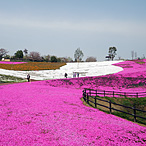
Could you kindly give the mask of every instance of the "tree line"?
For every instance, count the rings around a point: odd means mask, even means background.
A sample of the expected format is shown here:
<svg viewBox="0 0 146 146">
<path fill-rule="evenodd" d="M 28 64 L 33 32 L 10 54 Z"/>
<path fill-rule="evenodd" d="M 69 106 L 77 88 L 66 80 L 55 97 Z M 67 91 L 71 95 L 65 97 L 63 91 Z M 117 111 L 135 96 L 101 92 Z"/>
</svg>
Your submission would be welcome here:
<svg viewBox="0 0 146 146">
<path fill-rule="evenodd" d="M 41 56 L 39 52 L 31 51 L 33 52 L 30 52 L 29 54 L 27 49 L 21 50 L 16 51 L 13 56 L 8 55 L 8 51 L 5 49 L 1 48 L 0 51 L 0 61 L 2 58 L 7 59 L 18 61 L 29 61 L 44 62 L 71 62 L 73 61 L 72 58 L 68 57 L 58 57 L 54 55 L 52 55 L 52 56 L 48 54 L 49 55 Z"/>
<path fill-rule="evenodd" d="M 31 51 L 33 52 L 28 53 L 28 49 L 20 50 L 16 51 L 13 56 L 8 55 L 8 51 L 6 49 L 2 48 L 0 50 L 0 60 L 2 60 L 2 58 L 7 59 L 9 59 L 19 61 L 19 60 L 22 61 L 29 61 L 46 62 L 74 62 L 72 61 L 74 60 L 70 57 L 58 57 L 54 55 L 52 57 L 51 55 L 41 56 L 39 52 Z M 74 59 L 75 59 L 74 61 L 77 62 L 81 62 L 84 56 L 83 51 L 79 48 L 77 48 L 74 53 Z M 117 47 L 110 47 L 108 53 L 108 55 L 104 58 L 108 58 L 108 60 L 113 60 L 116 54 L 117 49 L 115 48 Z M 90 56 L 88 57 L 87 57 L 85 61 L 88 62 L 95 62 L 97 61 L 96 57 Z"/>
</svg>

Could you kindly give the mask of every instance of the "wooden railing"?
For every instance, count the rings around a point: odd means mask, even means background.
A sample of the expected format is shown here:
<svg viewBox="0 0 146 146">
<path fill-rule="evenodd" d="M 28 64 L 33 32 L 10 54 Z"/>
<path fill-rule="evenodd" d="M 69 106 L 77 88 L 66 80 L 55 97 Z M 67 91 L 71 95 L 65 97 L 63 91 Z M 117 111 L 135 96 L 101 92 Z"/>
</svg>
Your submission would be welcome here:
<svg viewBox="0 0 146 146">
<path fill-rule="evenodd" d="M 129 97 L 133 98 L 137 98 L 146 97 L 146 92 L 122 92 L 112 91 L 98 90 L 97 88 L 97 90 L 85 88 L 84 90 L 87 94 L 88 92 L 88 95 L 93 96 L 97 96 L 106 97 L 104 96 L 113 97 L 128 97 L 131 98 Z"/>
<path fill-rule="evenodd" d="M 123 92 L 125 93 L 120 92 L 99 90 L 87 89 L 85 88 L 83 91 L 83 96 L 84 100 L 87 104 L 91 105 L 90 103 L 94 104 L 94 107 L 97 108 L 97 105 L 101 106 L 105 108 L 109 109 L 109 113 L 112 114 L 112 110 L 113 110 L 124 113 L 130 115 L 134 117 L 134 122 L 136 122 L 136 118 L 138 117 L 146 120 L 146 117 L 140 116 L 136 114 L 137 111 L 141 112 L 146 113 L 146 111 L 142 110 L 136 108 L 134 104 L 133 107 L 131 107 L 120 104 L 112 102 L 110 101 L 112 100 L 107 100 L 109 101 L 99 98 L 98 96 L 104 97 L 107 96 L 112 97 L 110 96 L 115 97 L 115 95 L 120 96 L 120 98 L 123 94 L 124 97 L 135 97 L 139 98 L 140 97 L 144 97 L 145 93 L 146 94 L 145 92 L 139 93 L 131 93 L 127 92 L 129 93 Z M 133 110 L 133 113 L 132 114 L 128 112 L 112 107 L 115 105 L 117 105 L 121 107 L 127 108 Z M 102 104 L 98 102 L 101 101 L 109 104 L 108 105 L 107 107 L 107 104 Z"/>
</svg>

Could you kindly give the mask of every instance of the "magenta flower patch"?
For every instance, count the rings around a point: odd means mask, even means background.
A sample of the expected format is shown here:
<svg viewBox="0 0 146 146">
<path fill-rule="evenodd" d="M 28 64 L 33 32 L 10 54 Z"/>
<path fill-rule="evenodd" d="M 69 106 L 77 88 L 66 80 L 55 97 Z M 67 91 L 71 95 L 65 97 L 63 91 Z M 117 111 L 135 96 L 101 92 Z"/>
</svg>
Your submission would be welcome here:
<svg viewBox="0 0 146 146">
<path fill-rule="evenodd" d="M 0 64 L 19 64 L 28 63 L 26 62 L 12 62 L 0 61 Z"/>
<path fill-rule="evenodd" d="M 115 64 L 114 65 L 118 66 L 123 67 L 124 70 L 117 73 L 112 74 L 108 75 L 99 76 L 91 77 L 86 77 L 69 79 L 65 80 L 65 79 L 54 80 L 48 81 L 49 84 L 56 87 L 57 86 L 66 86 L 72 88 L 72 87 L 81 88 L 88 88 L 106 90 L 112 90 L 125 92 L 129 91 L 130 92 L 146 92 L 146 65 L 146 59 L 143 59 L 142 62 L 145 62 L 145 63 L 141 64 L 139 64 L 134 61 L 126 61 Z"/>
<path fill-rule="evenodd" d="M 52 87 L 45 81 L 39 81 L 41 82 L 23 83 L 10 85 L 6 85 L 0 86 L 0 127 L 0 144 L 3 145 L 69 145 L 110 145 L 141 145 L 146 144 L 146 127 L 142 127 L 136 124 L 113 115 L 107 114 L 96 109 L 93 109 L 84 105 L 80 99 L 82 96 L 82 90 L 80 89 L 61 87 Z"/>
<path fill-rule="evenodd" d="M 131 85 L 134 84 L 144 83 L 145 77 L 141 67 L 146 64 L 140 65 L 132 62 L 128 62 L 130 66 L 134 66 L 133 67 L 131 72 L 129 67 L 125 67 L 123 71 L 116 74 L 98 77 L 87 77 L 81 78 L 65 79 L 42 81 L 27 83 L 29 82 L 23 83 L 7 85 L 0 86 L 0 145 L 5 146 L 5 145 L 12 146 L 20 145 L 21 146 L 33 146 L 37 145 L 44 146 L 69 146 L 67 145 L 76 146 L 95 146 L 116 145 L 129 146 L 127 145 L 136 146 L 141 146 L 146 145 L 146 127 L 142 127 L 137 124 L 115 116 L 113 115 L 107 114 L 97 109 L 90 108 L 85 106 L 80 99 L 82 96 L 82 92 L 83 88 L 97 88 L 109 90 L 121 90 L 125 91 L 130 90 L 136 90 L 136 87 Z M 145 83 L 143 86 L 139 86 L 138 90 L 142 91 L 145 90 Z M 138 71 L 140 72 L 141 78 L 135 78 L 136 74 L 138 75 Z"/>
</svg>

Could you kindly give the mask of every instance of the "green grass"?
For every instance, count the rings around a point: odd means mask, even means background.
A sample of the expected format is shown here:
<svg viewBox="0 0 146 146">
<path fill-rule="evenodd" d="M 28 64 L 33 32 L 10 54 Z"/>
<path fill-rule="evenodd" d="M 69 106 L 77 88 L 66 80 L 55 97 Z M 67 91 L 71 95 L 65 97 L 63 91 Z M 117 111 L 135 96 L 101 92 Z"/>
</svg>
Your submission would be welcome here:
<svg viewBox="0 0 146 146">
<path fill-rule="evenodd" d="M 134 61 L 138 64 L 141 64 L 142 65 L 146 63 L 140 60 L 138 61 Z"/>
<path fill-rule="evenodd" d="M 8 75 L 4 75 L 0 74 L 0 83 L 9 83 L 22 82 L 26 82 L 26 79 L 25 79 L 18 77 Z"/>
<path fill-rule="evenodd" d="M 115 103 L 123 105 L 130 107 L 133 107 L 135 104 L 136 109 L 140 109 L 141 110 L 146 111 L 145 108 L 146 110 L 146 97 L 140 98 L 121 98 L 111 97 L 113 98 L 107 97 L 96 97 L 102 99 L 103 99 L 107 101 L 109 101 L 109 100 L 113 103 Z M 131 121 L 134 121 L 134 116 L 124 113 L 114 110 L 112 110 L 112 114 L 114 114 L 115 115 Z M 121 106 L 112 104 L 112 106 L 113 108 L 121 110 L 131 114 L 133 114 L 133 109 L 126 108 Z M 99 105 L 97 105 L 97 109 L 101 110 L 107 113 L 109 113 L 109 109 L 107 108 L 105 108 Z M 146 120 L 141 118 L 138 118 L 137 116 L 136 121 L 138 123 L 140 123 L 146 125 Z M 146 119 L 146 112 L 136 111 L 136 115 L 143 117 L 145 117 Z M 97 103 L 103 104 L 104 105 L 109 106 L 109 103 L 103 102 L 99 100 L 97 100 Z M 91 102 L 89 102 L 89 106 L 93 107 L 94 108 L 95 108 L 95 104 Z M 88 97 L 90 98 L 88 99 L 94 102 L 95 102 L 95 99 L 91 98 L 93 97 Z"/>
<path fill-rule="evenodd" d="M 145 64 L 145 62 L 137 62 L 135 63 L 141 64 Z"/>
</svg>

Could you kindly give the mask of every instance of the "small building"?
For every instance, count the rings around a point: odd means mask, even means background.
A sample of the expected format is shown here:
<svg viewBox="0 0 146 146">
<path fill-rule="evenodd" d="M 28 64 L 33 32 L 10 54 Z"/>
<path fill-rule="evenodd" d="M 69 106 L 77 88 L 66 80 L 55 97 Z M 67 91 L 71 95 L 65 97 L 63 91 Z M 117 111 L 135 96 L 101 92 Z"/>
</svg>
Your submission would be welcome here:
<svg viewBox="0 0 146 146">
<path fill-rule="evenodd" d="M 11 60 L 9 59 L 2 58 L 2 62 L 3 61 L 9 62 Z"/>
</svg>

